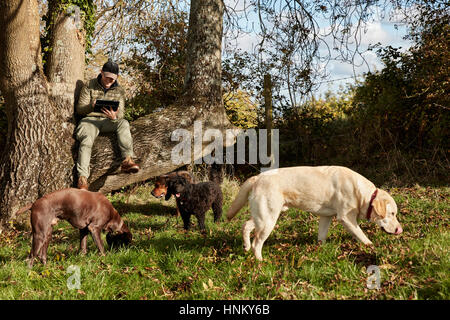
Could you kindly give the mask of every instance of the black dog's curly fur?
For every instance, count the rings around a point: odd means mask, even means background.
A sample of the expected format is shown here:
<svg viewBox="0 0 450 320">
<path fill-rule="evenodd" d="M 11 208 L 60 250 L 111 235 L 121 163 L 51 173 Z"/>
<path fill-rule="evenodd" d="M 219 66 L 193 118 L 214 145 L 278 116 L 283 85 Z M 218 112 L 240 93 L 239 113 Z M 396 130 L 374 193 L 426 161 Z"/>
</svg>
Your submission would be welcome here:
<svg viewBox="0 0 450 320">
<path fill-rule="evenodd" d="M 106 240 L 109 246 L 112 247 L 117 247 L 124 246 L 130 244 L 132 240 L 132 236 L 131 233 L 126 233 L 118 234 L 108 233 L 106 236 Z"/>
<path fill-rule="evenodd" d="M 182 177 L 178 176 L 172 179 L 168 183 L 168 192 L 175 195 L 180 212 L 184 225 L 184 229 L 189 230 L 190 226 L 190 216 L 195 215 L 198 221 L 200 230 L 205 233 L 205 214 L 211 207 L 214 214 L 214 222 L 218 222 L 222 214 L 222 207 L 223 197 L 221 188 L 219 184 L 222 180 L 220 172 L 219 174 L 214 173 L 214 181 L 192 184 Z M 211 171 L 215 171 L 214 167 Z M 210 178 L 212 177 L 210 173 Z"/>
</svg>

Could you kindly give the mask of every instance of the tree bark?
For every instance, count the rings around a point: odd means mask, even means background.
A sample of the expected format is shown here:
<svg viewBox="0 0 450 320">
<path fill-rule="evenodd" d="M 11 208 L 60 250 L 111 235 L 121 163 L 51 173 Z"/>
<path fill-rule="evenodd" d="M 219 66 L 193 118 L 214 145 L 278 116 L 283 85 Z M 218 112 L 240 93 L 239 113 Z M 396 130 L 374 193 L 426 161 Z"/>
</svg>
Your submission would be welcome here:
<svg viewBox="0 0 450 320">
<path fill-rule="evenodd" d="M 7 143 L 1 159 L 0 170 L 0 211 L 2 216 L 9 216 L 27 202 L 32 201 L 51 190 L 57 189 L 67 184 L 67 179 L 61 179 L 61 172 L 71 161 L 64 158 L 64 154 L 58 154 L 58 142 L 60 137 L 61 114 L 49 100 L 49 88 L 43 72 L 39 36 L 39 20 L 38 9 L 36 0 L 14 0 L 12 1 L 2 1 L 0 5 L 0 23 L 2 30 L 0 37 L 0 41 L 3 45 L 0 55 L 0 90 L 4 96 L 8 121 Z"/>
<path fill-rule="evenodd" d="M 265 115 L 265 126 L 267 130 L 268 135 L 267 140 L 267 149 L 271 159 L 273 159 L 273 155 L 271 143 L 272 137 L 273 120 L 272 103 L 272 86 L 271 75 L 269 74 L 265 74 L 264 77 L 264 93 Z"/>
<path fill-rule="evenodd" d="M 74 123 L 73 118 L 74 90 L 80 82 L 84 68 L 80 53 L 84 40 L 79 28 L 69 27 L 75 22 L 63 15 L 58 16 L 53 33 L 53 50 L 47 70 L 48 82 L 43 72 L 39 40 L 39 18 L 36 0 L 14 0 L 0 2 L 0 26 L 3 31 L 0 35 L 0 71 L 0 89 L 5 98 L 8 121 L 7 146 L 0 163 L 0 221 L 6 221 L 22 206 L 48 193 L 74 184 L 74 163 L 78 147 L 73 138 Z M 226 129 L 235 129 L 228 121 L 223 107 L 221 81 L 221 52 L 223 5 L 222 0 L 192 0 L 188 37 L 187 62 L 185 84 L 185 93 L 179 101 L 165 109 L 134 121 L 131 125 L 134 147 L 141 169 L 138 174 L 122 174 L 119 170 L 121 161 L 115 136 L 100 136 L 95 140 L 91 161 L 90 191 L 108 192 L 122 187 L 173 170 L 181 165 L 171 162 L 171 151 L 178 141 L 171 141 L 172 130 L 185 129 L 193 133 L 194 121 L 201 121 L 203 129 L 216 128 L 222 132 Z M 203 141 L 201 154 L 193 154 L 193 160 L 204 155 L 208 141 Z"/>
<path fill-rule="evenodd" d="M 176 169 L 179 165 L 173 163 L 171 157 L 171 150 L 178 142 L 171 141 L 172 130 L 183 129 L 190 131 L 194 138 L 193 126 L 195 121 L 201 121 L 203 131 L 214 128 L 224 133 L 226 129 L 232 129 L 235 135 L 240 131 L 232 126 L 227 117 L 223 106 L 221 78 L 221 54 L 223 15 L 224 6 L 221 0 L 192 0 L 190 13 L 187 50 L 186 72 L 184 89 L 185 93 L 179 101 L 165 109 L 141 118 L 131 123 L 131 131 L 134 144 L 134 148 L 141 170 L 136 174 L 120 174 L 120 155 L 114 138 L 110 136 L 100 136 L 95 140 L 91 161 L 90 190 L 100 191 L 106 193 L 136 182 L 146 180 L 150 178 Z M 202 154 L 191 152 L 193 161 L 205 155 L 205 146 L 210 142 L 204 141 L 202 145 Z M 232 142 L 223 140 L 223 146 L 227 146 Z"/>
<path fill-rule="evenodd" d="M 70 119 L 73 124 L 74 107 L 75 97 L 77 97 L 81 89 L 84 78 L 85 54 L 86 45 L 85 40 L 86 37 L 80 10 L 77 6 L 69 6 L 63 13 L 58 6 L 60 1 L 49 1 L 49 11 L 54 11 L 58 12 L 50 23 L 50 46 L 52 50 L 48 56 L 48 60 L 45 67 L 45 73 L 51 88 L 50 94 L 54 100 L 58 100 L 59 108 L 66 119 Z"/>
<path fill-rule="evenodd" d="M 74 116 L 74 98 L 78 80 L 83 79 L 84 63 L 84 39 L 73 16 L 70 17 L 63 13 L 55 15 L 51 30 L 52 37 L 51 45 L 53 49 L 48 62 L 47 75 L 44 74 L 40 47 L 38 4 L 36 0 L 16 0 L 3 2 L 0 6 L 0 24 L 3 28 L 0 41 L 5 46 L 0 49 L 0 89 L 5 98 L 6 111 L 8 119 L 8 130 L 6 148 L 0 161 L 0 220 L 4 221 L 12 216 L 21 206 L 38 198 L 49 192 L 73 185 L 74 152 L 73 147 L 75 142 L 73 135 L 75 125 Z"/>
<path fill-rule="evenodd" d="M 64 9 L 60 8 L 60 1 L 49 1 L 49 11 L 54 13 L 51 18 L 49 31 L 50 37 L 49 47 L 53 50 L 48 54 L 45 69 L 45 73 L 48 81 L 49 91 L 49 98 L 54 108 L 55 112 L 59 112 L 59 121 L 56 125 L 60 126 L 58 132 L 59 137 L 57 137 L 58 148 L 57 152 L 59 156 L 58 160 L 63 159 L 62 165 L 57 173 L 60 176 L 57 178 L 64 182 L 64 186 L 72 186 L 75 171 L 76 151 L 76 142 L 74 137 L 74 133 L 76 124 L 74 110 L 75 103 L 83 84 L 85 64 L 85 33 L 81 16 L 80 9 L 76 6 L 70 6 Z"/>
</svg>

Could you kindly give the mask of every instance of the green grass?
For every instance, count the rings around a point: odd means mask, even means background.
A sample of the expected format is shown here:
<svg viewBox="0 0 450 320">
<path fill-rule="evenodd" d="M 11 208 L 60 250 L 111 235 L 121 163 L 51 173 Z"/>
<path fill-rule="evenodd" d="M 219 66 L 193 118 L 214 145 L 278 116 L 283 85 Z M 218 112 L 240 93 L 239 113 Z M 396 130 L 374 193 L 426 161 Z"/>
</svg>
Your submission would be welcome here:
<svg viewBox="0 0 450 320">
<path fill-rule="evenodd" d="M 133 244 L 126 248 L 108 250 L 106 256 L 100 257 L 90 237 L 88 241 L 88 255 L 78 255 L 78 231 L 64 221 L 55 226 L 46 267 L 36 261 L 32 270 L 28 269 L 25 262 L 30 249 L 31 237 L 29 222 L 22 223 L 16 222 L 13 229 L 5 232 L 0 236 L 0 299 L 450 299 L 449 262 L 449 206 L 450 187 L 428 188 L 421 187 L 389 189 L 400 209 L 399 217 L 405 232 L 399 236 L 386 234 L 374 225 L 365 222 L 360 225 L 376 247 L 372 250 L 358 243 L 334 220 L 326 244 L 319 246 L 316 241 L 318 225 L 317 218 L 310 214 L 291 209 L 282 214 L 275 229 L 263 247 L 264 262 L 257 262 L 252 253 L 246 253 L 242 248 L 241 226 L 248 216 L 247 207 L 231 222 L 212 223 L 212 212 L 207 213 L 207 236 L 198 231 L 196 218 L 194 228 L 187 233 L 183 230 L 181 219 L 172 215 L 175 211 L 175 201 L 160 201 L 151 196 L 152 185 L 143 185 L 125 193 L 117 193 L 109 197 L 133 232 Z M 381 273 L 381 290 L 371 290 L 366 287 L 368 275 L 366 270 L 369 265 L 378 265 Z M 79 266 L 81 273 L 81 289 L 72 291 L 67 288 L 67 268 L 71 265 Z M 224 213 L 238 190 L 236 182 L 225 181 L 223 188 L 225 196 Z"/>
</svg>

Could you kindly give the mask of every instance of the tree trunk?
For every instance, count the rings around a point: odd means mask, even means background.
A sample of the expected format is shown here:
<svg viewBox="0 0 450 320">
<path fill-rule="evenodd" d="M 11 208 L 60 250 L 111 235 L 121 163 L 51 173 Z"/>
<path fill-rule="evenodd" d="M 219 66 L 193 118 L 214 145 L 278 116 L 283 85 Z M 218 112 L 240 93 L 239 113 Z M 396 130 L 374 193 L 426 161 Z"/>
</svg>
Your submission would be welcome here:
<svg viewBox="0 0 450 320">
<path fill-rule="evenodd" d="M 55 102 L 59 104 L 58 108 L 63 114 L 65 119 L 74 124 L 73 118 L 74 112 L 74 100 L 78 95 L 83 83 L 84 77 L 85 55 L 85 34 L 80 9 L 76 6 L 67 7 L 63 13 L 58 6 L 60 1 L 49 1 L 49 11 L 55 11 L 60 13 L 53 15 L 54 19 L 50 21 L 51 27 L 49 31 L 50 35 L 50 45 L 51 51 L 48 55 L 48 60 L 45 67 L 45 72 L 51 88 L 50 93 Z"/>
<path fill-rule="evenodd" d="M 74 138 L 75 124 L 74 112 L 75 100 L 78 96 L 83 84 L 85 64 L 85 34 L 83 24 L 81 17 L 80 10 L 77 6 L 70 6 L 63 9 L 60 8 L 60 1 L 49 1 L 49 12 L 56 12 L 50 22 L 49 36 L 50 40 L 49 47 L 53 50 L 48 54 L 45 68 L 45 72 L 48 80 L 49 92 L 49 97 L 54 109 L 59 115 L 59 119 L 57 124 L 59 127 L 55 143 L 59 144 L 57 152 L 58 156 L 57 161 L 62 161 L 61 166 L 58 172 L 58 179 L 64 182 L 63 186 L 69 186 L 73 185 L 73 179 L 75 171 L 76 151 L 76 142 Z"/>
<path fill-rule="evenodd" d="M 273 121 L 272 102 L 272 83 L 270 74 L 264 74 L 264 93 L 265 115 L 265 127 L 267 130 L 268 137 L 267 138 L 267 150 L 273 162 L 273 152 L 271 144 L 272 136 Z"/>
<path fill-rule="evenodd" d="M 37 0 L 16 0 L 14 1 L 2 1 L 0 5 L 0 23 L 2 31 L 0 35 L 0 41 L 3 45 L 0 55 L 0 89 L 5 99 L 5 108 L 8 119 L 8 128 L 6 148 L 3 153 L 0 166 L 0 211 L 2 216 L 9 216 L 25 203 L 34 200 L 47 192 L 61 187 L 67 184 L 67 179 L 61 179 L 60 173 L 69 162 L 58 153 L 59 129 L 57 125 L 61 126 L 60 114 L 49 101 L 49 89 L 43 71 L 39 38 L 39 20 Z"/>
<path fill-rule="evenodd" d="M 239 130 L 232 126 L 227 117 L 223 106 L 221 78 L 221 53 L 223 14 L 224 7 L 221 0 L 192 0 L 189 22 L 185 85 L 185 93 L 179 101 L 164 110 L 145 116 L 131 123 L 131 131 L 134 144 L 134 148 L 141 170 L 136 174 L 120 174 L 120 155 L 114 138 L 110 136 L 100 136 L 95 140 L 91 161 L 91 175 L 89 179 L 90 189 L 106 193 L 136 182 L 146 180 L 150 178 L 173 170 L 180 166 L 172 162 L 171 155 L 172 148 L 179 142 L 171 141 L 171 134 L 176 129 L 184 129 L 189 131 L 194 138 L 193 121 L 201 121 L 203 131 L 214 128 L 223 132 L 227 129 L 232 129 L 235 135 Z M 190 160 L 195 160 L 205 155 L 205 146 L 209 141 L 204 141 L 201 154 L 190 153 L 194 156 Z M 222 145 L 226 146 L 234 142 L 224 141 Z"/>
<path fill-rule="evenodd" d="M 14 0 L 0 3 L 0 27 L 3 31 L 0 35 L 0 71 L 0 89 L 5 98 L 8 121 L 7 146 L 0 163 L 0 220 L 5 221 L 22 206 L 49 192 L 74 185 L 74 162 L 78 147 L 73 138 L 73 91 L 84 70 L 79 54 L 81 46 L 73 45 L 75 37 L 83 47 L 83 36 L 78 28 L 66 28 L 72 20 L 60 15 L 53 31 L 53 51 L 47 69 L 48 83 L 43 73 L 39 41 L 39 18 L 36 0 Z M 187 72 L 185 80 L 185 93 L 177 103 L 163 110 L 139 119 L 130 124 L 134 143 L 134 149 L 141 167 L 138 174 L 120 174 L 119 169 L 121 161 L 115 136 L 100 136 L 95 140 L 91 161 L 90 190 L 98 190 L 105 193 L 122 187 L 173 170 L 181 165 L 171 162 L 171 149 L 179 142 L 170 140 L 174 129 L 185 129 L 193 132 L 194 121 L 201 121 L 203 129 L 215 128 L 221 131 L 232 127 L 226 116 L 222 101 L 221 78 L 221 50 L 223 7 L 222 0 L 192 0 L 188 37 L 187 62 Z M 204 156 L 205 140 L 200 154 L 194 154 L 193 159 Z"/>
</svg>

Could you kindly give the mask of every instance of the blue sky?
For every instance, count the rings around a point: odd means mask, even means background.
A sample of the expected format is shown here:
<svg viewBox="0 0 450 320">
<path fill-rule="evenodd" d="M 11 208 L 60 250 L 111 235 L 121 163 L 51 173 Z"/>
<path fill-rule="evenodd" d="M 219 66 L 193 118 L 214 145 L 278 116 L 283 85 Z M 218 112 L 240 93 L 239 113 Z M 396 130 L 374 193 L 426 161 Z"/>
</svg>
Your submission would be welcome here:
<svg viewBox="0 0 450 320">
<path fill-rule="evenodd" d="M 401 15 L 393 15 L 390 20 L 386 17 L 380 17 L 374 16 L 372 21 L 368 23 L 361 36 L 361 43 L 360 48 L 363 52 L 371 45 L 379 43 L 383 46 L 390 45 L 394 47 L 402 47 L 403 51 L 412 46 L 410 42 L 403 39 L 407 31 L 405 26 L 400 23 Z M 354 83 L 354 79 L 346 79 L 360 76 L 369 71 L 381 70 L 382 64 L 375 51 L 366 51 L 363 56 L 367 63 L 355 68 L 351 63 L 346 63 L 331 60 L 326 67 L 326 71 L 329 75 L 327 79 L 324 79 L 318 91 L 314 92 L 315 96 L 321 95 L 327 91 L 340 92 L 340 86 L 345 86 L 346 83 Z M 247 33 L 238 38 L 236 42 L 232 41 L 242 50 L 252 52 L 254 46 L 258 43 L 258 39 L 255 33 Z M 259 23 L 255 13 L 249 13 L 242 22 L 249 30 L 252 26 L 257 30 Z M 321 29 L 326 30 L 329 26 L 329 22 L 325 20 L 318 22 Z M 227 37 L 225 34 L 225 39 L 224 48 L 226 48 Z M 236 2 L 229 0 L 230 4 Z M 239 0 L 238 3 L 244 1 Z"/>
<path fill-rule="evenodd" d="M 382 46 L 386 46 L 390 45 L 394 47 L 400 47 L 404 50 L 410 47 L 411 43 L 408 41 L 403 39 L 406 33 L 406 26 L 399 26 L 395 29 L 395 23 L 384 21 L 374 21 L 368 25 L 367 32 L 362 35 L 362 48 L 367 49 L 369 45 L 373 45 L 379 42 Z M 352 64 L 334 61 L 331 61 L 328 66 L 328 70 L 330 74 L 329 80 L 346 78 L 362 75 L 369 71 L 381 70 L 383 66 L 381 61 L 377 56 L 375 51 L 366 51 L 363 55 L 367 63 L 355 68 L 354 71 Z M 328 83 L 324 83 L 318 91 L 322 93 L 328 89 L 335 92 L 339 90 L 339 85 L 343 85 L 346 83 L 353 83 L 353 79 L 349 79 L 345 80 L 335 81 Z"/>
</svg>

